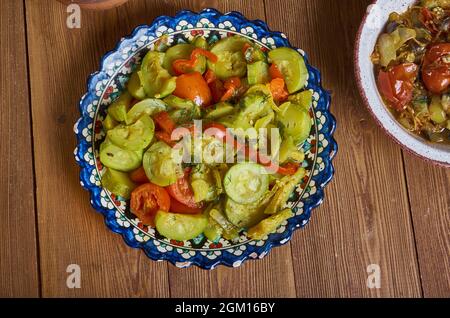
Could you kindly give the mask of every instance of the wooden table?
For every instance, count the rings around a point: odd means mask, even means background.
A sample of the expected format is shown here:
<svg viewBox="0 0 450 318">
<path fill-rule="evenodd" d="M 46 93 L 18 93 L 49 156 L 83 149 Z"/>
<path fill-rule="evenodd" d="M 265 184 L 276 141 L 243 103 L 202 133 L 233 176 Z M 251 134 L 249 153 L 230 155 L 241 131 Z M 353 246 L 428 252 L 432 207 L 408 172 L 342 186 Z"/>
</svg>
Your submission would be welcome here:
<svg viewBox="0 0 450 318">
<path fill-rule="evenodd" d="M 173 0 L 157 1 L 131 0 L 120 8 L 102 12 L 82 11 L 81 29 L 68 29 L 66 6 L 55 1 L 27 0 L 1 0 L 0 7 L 1 104 L 0 123 L 1 140 L 0 147 L 0 202 L 4 203 L 1 213 L 0 252 L 0 296 L 58 297 L 62 296 L 167 297 L 415 297 L 450 296 L 450 170 L 433 166 L 404 152 L 377 127 L 360 99 L 353 74 L 353 46 L 358 25 L 370 0 L 231 0 L 201 1 Z M 332 108 L 339 126 L 335 136 L 339 144 L 339 151 L 334 163 L 337 175 L 327 188 L 324 205 L 314 211 L 311 223 L 303 230 L 296 232 L 290 244 L 274 249 L 264 260 L 250 261 L 238 269 L 220 267 L 212 272 L 194 268 L 180 270 L 169 264 L 152 262 L 141 251 L 128 248 L 120 237 L 107 230 L 100 215 L 91 208 L 87 192 L 80 187 L 73 152 L 76 142 L 72 128 L 79 115 L 77 104 L 84 91 L 87 75 L 98 69 L 100 57 L 136 26 L 150 22 L 159 15 L 171 15 L 182 9 L 200 10 L 205 7 L 215 7 L 222 11 L 238 10 L 251 19 L 264 19 L 272 29 L 286 32 L 293 44 L 308 51 L 312 63 L 322 70 L 324 86 L 333 92 Z M 381 289 L 369 289 L 366 285 L 368 264 L 379 264 L 381 269 Z M 81 266 L 81 289 L 68 289 L 66 267 L 73 263 Z"/>
</svg>

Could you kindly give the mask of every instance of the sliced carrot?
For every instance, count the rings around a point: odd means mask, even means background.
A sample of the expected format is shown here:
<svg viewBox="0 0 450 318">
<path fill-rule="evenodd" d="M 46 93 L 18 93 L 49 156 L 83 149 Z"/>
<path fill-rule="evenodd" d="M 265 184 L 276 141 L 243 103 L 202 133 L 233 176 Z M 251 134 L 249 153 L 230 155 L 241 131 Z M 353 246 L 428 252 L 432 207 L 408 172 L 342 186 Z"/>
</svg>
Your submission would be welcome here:
<svg viewBox="0 0 450 318">
<path fill-rule="evenodd" d="M 153 116 L 153 118 L 158 127 L 162 129 L 162 130 L 170 135 L 174 129 L 175 129 L 176 125 L 170 117 L 168 113 L 164 111 L 160 112 Z"/>
<path fill-rule="evenodd" d="M 283 78 L 283 75 L 276 65 L 277 64 L 271 64 L 271 66 L 269 68 L 269 73 L 272 79 L 281 78 Z"/>
<path fill-rule="evenodd" d="M 274 78 L 270 83 L 270 90 L 275 101 L 277 102 L 281 102 L 286 101 L 289 95 L 288 91 L 287 91 L 284 79 L 280 78 Z"/>
<path fill-rule="evenodd" d="M 241 81 L 239 77 L 234 77 L 227 79 L 224 84 L 225 92 L 221 98 L 221 100 L 222 102 L 227 101 L 233 97 L 234 97 L 236 93 L 241 85 Z"/>
</svg>

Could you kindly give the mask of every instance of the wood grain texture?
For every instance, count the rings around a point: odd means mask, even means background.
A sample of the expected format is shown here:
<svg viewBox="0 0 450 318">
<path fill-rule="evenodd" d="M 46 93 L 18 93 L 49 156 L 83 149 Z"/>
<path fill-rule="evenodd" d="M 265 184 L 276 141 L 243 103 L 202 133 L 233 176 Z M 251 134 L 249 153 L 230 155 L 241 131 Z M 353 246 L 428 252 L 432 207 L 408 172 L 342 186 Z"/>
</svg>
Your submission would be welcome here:
<svg viewBox="0 0 450 318">
<path fill-rule="evenodd" d="M 450 169 L 441 168 L 425 162 L 409 154 L 405 154 L 405 163 L 412 215 L 417 246 L 419 264 L 422 281 L 423 291 L 424 297 L 450 297 L 450 195 L 449 191 L 450 183 Z"/>
<path fill-rule="evenodd" d="M 0 99 L 2 103 L 2 110 L 0 114 L 0 135 L 2 139 L 0 146 L 0 201 L 2 205 L 0 212 L 1 223 L 0 238 L 0 297 L 35 297 L 39 295 L 37 254 L 35 220 L 34 193 L 34 185 L 31 138 L 27 67 L 26 40 L 23 1 L 6 0 L 0 2 Z"/>
<path fill-rule="evenodd" d="M 360 99 L 353 75 L 353 47 L 356 30 L 369 0 L 200 0 L 131 0 L 121 7 L 107 11 L 82 11 L 82 29 L 67 29 L 66 24 L 66 6 L 56 1 L 25 0 L 29 60 L 30 88 L 27 84 L 24 11 L 21 1 L 0 1 L 0 46 L 2 69 L 0 98 L 9 104 L 14 103 L 14 111 L 3 111 L 0 116 L 0 130 L 7 143 L 0 143 L 0 154 L 11 160 L 0 160 L 1 174 L 1 199 L 9 204 L 2 218 L 9 224 L 0 236 L 0 296 L 38 296 L 37 248 L 34 229 L 33 176 L 28 96 L 30 89 L 34 148 L 41 289 L 43 297 L 141 297 L 381 297 L 450 296 L 449 233 L 449 170 L 436 168 L 402 153 L 375 124 Z M 85 81 L 89 74 L 98 69 L 101 56 L 114 47 L 117 41 L 140 24 L 147 24 L 160 15 L 171 15 L 182 9 L 197 10 L 212 6 L 223 12 L 237 10 L 249 18 L 267 20 L 270 29 L 286 32 L 292 43 L 308 52 L 310 62 L 322 71 L 324 87 L 333 92 L 332 110 L 338 119 L 337 139 L 340 149 L 335 161 L 336 176 L 326 190 L 325 203 L 313 212 L 311 223 L 304 229 L 295 233 L 291 244 L 275 249 L 263 260 L 251 261 L 236 269 L 221 267 L 209 272 L 197 268 L 179 269 L 169 264 L 153 262 L 140 251 L 129 248 L 120 237 L 107 229 L 100 215 L 90 207 L 88 193 L 79 186 L 78 169 L 72 155 L 76 142 L 71 128 L 79 116 L 77 104 L 85 89 Z M 66 288 L 67 266 L 73 263 L 80 265 L 82 274 L 80 290 Z M 381 266 L 381 289 L 366 288 L 367 266 L 373 263 Z M 28 194 L 29 200 L 14 200 L 16 192 Z M 19 271 L 26 272 L 25 277 L 16 278 L 9 274 Z M 13 226 L 20 221 L 21 229 Z"/>
<path fill-rule="evenodd" d="M 72 128 L 79 115 L 77 104 L 85 89 L 86 79 L 90 73 L 98 69 L 100 57 L 107 51 L 113 48 L 120 37 L 127 34 L 136 25 L 147 21 L 163 13 L 162 11 L 130 7 L 102 12 L 82 12 L 82 29 L 67 29 L 66 24 L 66 6 L 56 1 L 49 1 L 44 5 L 39 1 L 26 1 L 26 12 L 29 34 L 30 68 L 37 183 L 37 204 L 40 229 L 42 281 L 42 294 L 46 297 L 62 296 L 127 297 L 143 296 L 154 297 L 169 297 L 167 264 L 150 261 L 140 250 L 130 249 L 120 237 L 107 229 L 100 214 L 96 213 L 90 206 L 88 193 L 81 188 L 78 180 L 79 168 L 74 163 L 73 152 L 76 142 Z M 81 266 L 81 289 L 70 289 L 66 288 L 67 266 L 73 263 Z"/>
<path fill-rule="evenodd" d="M 421 295 L 420 281 L 414 246 L 414 239 L 411 222 L 401 152 L 375 125 L 359 97 L 353 74 L 353 46 L 357 28 L 367 6 L 371 1 L 350 0 L 292 1 L 266 0 L 267 21 L 272 29 L 283 30 L 288 36 L 291 43 L 306 50 L 310 57 L 310 62 L 322 71 L 324 87 L 333 92 L 332 111 L 338 119 L 338 127 L 335 136 L 339 144 L 339 151 L 334 163 L 336 170 L 335 178 L 326 191 L 325 204 L 313 212 L 312 224 L 295 235 L 292 241 L 296 283 L 298 296 L 353 297 L 401 296 L 414 297 Z M 367 276 L 366 267 L 372 263 L 381 265 L 381 289 L 369 289 L 366 285 Z"/>
</svg>

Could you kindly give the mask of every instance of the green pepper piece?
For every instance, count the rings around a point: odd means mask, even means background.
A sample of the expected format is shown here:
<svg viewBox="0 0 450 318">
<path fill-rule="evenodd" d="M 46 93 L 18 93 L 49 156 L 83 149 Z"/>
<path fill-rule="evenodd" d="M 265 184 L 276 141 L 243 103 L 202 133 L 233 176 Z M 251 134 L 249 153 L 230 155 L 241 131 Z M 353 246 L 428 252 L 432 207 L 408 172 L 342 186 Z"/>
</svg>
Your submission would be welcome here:
<svg viewBox="0 0 450 318">
<path fill-rule="evenodd" d="M 226 102 L 222 102 L 213 106 L 210 111 L 207 112 L 205 116 L 206 119 L 216 119 L 232 114 L 235 110 L 234 106 L 233 105 Z"/>
<path fill-rule="evenodd" d="M 209 241 L 215 242 L 219 241 L 220 238 L 223 232 L 223 228 L 213 219 L 209 216 L 208 223 L 208 224 L 204 231 L 204 234 Z"/>
<path fill-rule="evenodd" d="M 201 48 L 207 50 L 208 48 L 208 43 L 204 37 L 202 36 L 197 36 L 193 41 L 193 45 L 198 48 Z"/>
<path fill-rule="evenodd" d="M 435 94 L 432 98 L 432 99 L 431 103 L 429 107 L 429 111 L 431 120 L 437 124 L 441 124 L 445 122 L 446 120 L 446 114 L 443 108 L 442 109 L 441 98 Z"/>
<path fill-rule="evenodd" d="M 180 98 L 174 95 L 170 95 L 165 98 L 164 97 L 164 102 L 170 107 L 171 107 L 179 109 L 189 109 L 195 106 L 195 104 L 193 101 L 185 99 Z"/>
<path fill-rule="evenodd" d="M 239 237 L 239 229 L 235 227 L 232 223 L 230 223 L 224 215 L 218 209 L 214 208 L 212 209 L 211 209 L 209 213 L 210 217 L 220 225 L 223 229 L 223 237 L 229 240 L 233 240 Z"/>
<path fill-rule="evenodd" d="M 282 163 L 287 162 L 285 161 L 292 160 L 298 162 L 302 162 L 304 159 L 304 153 L 298 149 L 298 147 L 294 142 L 293 137 L 289 136 L 282 141 L 279 152 L 279 162 Z"/>
</svg>

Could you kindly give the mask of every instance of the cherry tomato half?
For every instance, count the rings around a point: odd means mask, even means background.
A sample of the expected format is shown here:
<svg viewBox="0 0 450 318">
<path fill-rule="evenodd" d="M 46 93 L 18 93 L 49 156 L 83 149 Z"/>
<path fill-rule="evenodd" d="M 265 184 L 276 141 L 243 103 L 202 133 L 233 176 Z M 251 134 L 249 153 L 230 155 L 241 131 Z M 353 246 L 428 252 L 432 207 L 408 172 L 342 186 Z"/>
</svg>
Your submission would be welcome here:
<svg viewBox="0 0 450 318">
<path fill-rule="evenodd" d="M 197 105 L 202 106 L 210 106 L 212 99 L 210 88 L 202 76 L 199 72 L 191 72 L 193 73 L 184 74 L 177 77 L 176 84 L 176 88 L 173 94 L 178 97 L 194 101 Z"/>
<path fill-rule="evenodd" d="M 450 83 L 450 63 L 445 63 L 444 57 L 450 54 L 450 43 L 441 43 L 433 46 L 429 49 L 425 55 L 422 70 L 422 76 L 424 83 L 428 90 L 435 94 L 441 94 L 449 87 Z"/>
<path fill-rule="evenodd" d="M 403 110 L 413 97 L 413 84 L 414 79 L 417 75 L 418 68 L 416 64 L 412 63 L 405 63 L 391 68 L 388 72 L 380 71 L 378 75 L 378 84 L 380 92 L 393 108 L 399 111 Z"/>
</svg>

